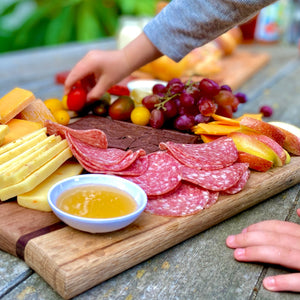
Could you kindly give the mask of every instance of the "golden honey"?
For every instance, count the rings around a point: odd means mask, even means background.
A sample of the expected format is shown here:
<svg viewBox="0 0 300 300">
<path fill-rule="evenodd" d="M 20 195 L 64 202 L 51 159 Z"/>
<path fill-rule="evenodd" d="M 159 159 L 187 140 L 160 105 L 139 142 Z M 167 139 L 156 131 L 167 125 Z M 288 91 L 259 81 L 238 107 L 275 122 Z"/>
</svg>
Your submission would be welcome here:
<svg viewBox="0 0 300 300">
<path fill-rule="evenodd" d="M 137 207 L 136 201 L 127 193 L 116 188 L 106 186 L 92 185 L 87 185 L 70 189 L 63 192 L 57 199 L 57 207 L 63 211 L 70 214 L 82 217 L 91 218 L 111 218 L 123 216 L 131 213 L 135 211 Z"/>
</svg>

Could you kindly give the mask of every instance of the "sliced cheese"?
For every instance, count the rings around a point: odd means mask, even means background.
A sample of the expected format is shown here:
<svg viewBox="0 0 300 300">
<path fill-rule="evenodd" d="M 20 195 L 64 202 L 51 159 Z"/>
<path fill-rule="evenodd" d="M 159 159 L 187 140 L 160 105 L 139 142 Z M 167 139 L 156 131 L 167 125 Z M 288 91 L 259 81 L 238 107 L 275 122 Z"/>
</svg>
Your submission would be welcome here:
<svg viewBox="0 0 300 300">
<path fill-rule="evenodd" d="M 22 137 L 23 138 L 18 139 L 15 141 L 0 147 L 0 155 L 9 151 L 15 148 L 29 140 L 38 135 L 42 133 L 43 133 L 46 138 L 46 128 L 40 128 L 42 129 L 33 132 L 27 135 Z"/>
<path fill-rule="evenodd" d="M 40 168 L 31 174 L 22 181 L 16 184 L 7 187 L 0 190 L 0 200 L 4 201 L 17 196 L 17 195 L 25 193 L 30 191 L 42 182 L 63 164 L 67 160 L 72 157 L 72 153 L 68 146 L 61 152 L 56 156 L 45 164 Z"/>
<path fill-rule="evenodd" d="M 56 121 L 53 115 L 42 100 L 40 99 L 36 99 L 18 114 L 16 118 L 26 120 L 38 122 L 44 126 L 44 122 L 47 120 L 52 120 L 50 121 L 56 122 Z"/>
<path fill-rule="evenodd" d="M 31 148 L 4 164 L 0 165 L 0 188 L 4 188 L 10 185 L 18 183 L 40 167 L 45 163 L 51 159 L 56 155 L 62 150 L 68 146 L 67 141 L 65 140 L 61 141 L 61 138 L 53 135 L 42 141 L 38 143 L 32 148 Z"/>
<path fill-rule="evenodd" d="M 77 162 L 72 160 L 68 160 L 61 166 L 51 175 L 32 190 L 26 193 L 17 196 L 17 200 L 18 204 L 22 206 L 27 208 L 32 209 L 43 211 L 52 211 L 48 203 L 48 192 L 52 186 L 61 180 L 65 179 L 69 177 L 81 174 L 84 168 Z"/>
<path fill-rule="evenodd" d="M 7 144 L 16 140 L 43 127 L 40 123 L 26 120 L 17 119 L 13 119 L 6 123 L 9 128 L 9 133 L 5 136 L 3 144 Z"/>
<path fill-rule="evenodd" d="M 16 158 L 16 157 L 32 147 L 34 147 L 38 142 L 43 140 L 47 138 L 47 135 L 43 131 L 38 134 L 39 135 L 34 136 L 30 139 L 20 144 L 16 147 L 14 147 L 11 149 L 1 154 L 0 155 L 0 164 L 8 163 L 10 160 Z M 7 145 L 7 146 L 11 144 L 12 143 L 8 144 Z M 5 147 L 6 145 L 2 146 Z M 2 147 L 0 148 L 1 150 L 2 148 Z"/>
<path fill-rule="evenodd" d="M 0 146 L 3 145 L 4 140 L 6 135 L 8 134 L 9 130 L 9 129 L 8 125 L 3 124 L 1 125 L 0 126 Z"/>
<path fill-rule="evenodd" d="M 35 98 L 34 94 L 30 91 L 20 88 L 16 87 L 8 93 L 1 98 L 0 99 L 0 124 L 4 124 L 11 120 L 27 106 L 32 102 L 36 99 Z"/>
</svg>

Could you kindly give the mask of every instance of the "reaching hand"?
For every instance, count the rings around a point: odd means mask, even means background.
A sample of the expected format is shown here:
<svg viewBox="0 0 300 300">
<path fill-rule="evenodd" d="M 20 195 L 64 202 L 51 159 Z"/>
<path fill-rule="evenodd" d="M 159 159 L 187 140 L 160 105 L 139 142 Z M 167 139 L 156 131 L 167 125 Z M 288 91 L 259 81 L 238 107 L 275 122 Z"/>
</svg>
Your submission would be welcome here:
<svg viewBox="0 0 300 300">
<path fill-rule="evenodd" d="M 96 84 L 87 96 L 88 101 L 100 98 L 108 89 L 111 86 L 130 74 L 128 63 L 124 54 L 122 50 L 110 51 L 92 50 L 85 55 L 75 66 L 71 71 L 66 80 L 65 85 L 65 95 L 69 92 L 72 86 L 78 81 L 89 75 L 93 74 L 96 80 Z"/>
<path fill-rule="evenodd" d="M 236 260 L 248 262 L 258 262 L 275 264 L 300 271 L 300 225 L 294 223 L 282 221 L 271 220 L 257 223 L 249 226 L 243 230 L 240 234 L 228 236 L 226 242 L 227 246 L 234 249 L 234 256 Z M 300 292 L 300 273 L 292 273 L 290 274 L 267 277 L 263 280 L 263 284 L 266 289 L 272 291 L 285 291 Z M 300 218 L 300 208 L 296 211 Z"/>
<path fill-rule="evenodd" d="M 87 96 L 87 100 L 90 101 L 98 99 L 113 85 L 117 83 L 145 64 L 161 56 L 162 54 L 151 42 L 146 35 L 143 33 L 121 50 L 104 51 L 100 50 L 93 50 L 89 52 L 77 63 L 68 76 L 65 82 L 65 94 L 67 94 L 76 82 L 90 75 L 94 75 L 96 83 Z"/>
</svg>

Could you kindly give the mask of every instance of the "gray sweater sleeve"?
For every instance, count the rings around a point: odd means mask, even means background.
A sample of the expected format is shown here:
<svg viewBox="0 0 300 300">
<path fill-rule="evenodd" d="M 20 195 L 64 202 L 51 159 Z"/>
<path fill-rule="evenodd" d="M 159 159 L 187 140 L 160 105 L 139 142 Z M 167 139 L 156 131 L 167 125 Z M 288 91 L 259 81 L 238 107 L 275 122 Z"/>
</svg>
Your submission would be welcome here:
<svg viewBox="0 0 300 300">
<path fill-rule="evenodd" d="M 172 0 L 162 11 L 145 26 L 144 31 L 147 36 L 157 49 L 177 62 L 193 49 L 203 45 L 230 29 L 236 25 L 245 21 L 255 15 L 259 10 L 276 1 L 274 0 L 184 0 Z"/>
</svg>

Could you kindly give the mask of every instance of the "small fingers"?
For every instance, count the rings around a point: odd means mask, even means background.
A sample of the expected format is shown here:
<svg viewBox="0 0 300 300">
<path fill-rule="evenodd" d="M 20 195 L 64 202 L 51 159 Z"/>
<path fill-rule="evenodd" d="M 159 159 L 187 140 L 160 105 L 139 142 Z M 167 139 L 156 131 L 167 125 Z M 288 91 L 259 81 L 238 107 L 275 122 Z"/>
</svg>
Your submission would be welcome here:
<svg viewBox="0 0 300 300">
<path fill-rule="evenodd" d="M 266 277 L 263 281 L 263 284 L 266 289 L 270 291 L 285 291 L 296 292 L 300 292 L 300 274 L 298 273 L 292 273 L 294 274 L 279 275 L 270 277 Z"/>
<path fill-rule="evenodd" d="M 234 254 L 235 259 L 239 261 L 252 262 L 260 262 L 264 263 L 277 264 L 288 268 L 300 270 L 300 250 L 291 249 L 287 247 L 265 246 L 252 246 L 254 247 L 240 248 L 235 249 Z"/>
<path fill-rule="evenodd" d="M 267 231 L 276 233 L 281 234 L 287 234 L 296 236 L 300 237 L 300 225 L 292 222 L 283 221 L 275 220 L 266 220 L 268 221 L 264 221 L 254 224 L 253 224 L 244 229 L 242 232 L 261 231 Z"/>
<path fill-rule="evenodd" d="M 300 250 L 300 237 L 295 236 L 287 234 L 278 234 L 277 232 L 261 231 L 252 231 L 248 232 L 244 232 L 240 234 L 228 236 L 226 240 L 226 243 L 229 248 L 243 248 L 253 246 L 273 246 L 286 247 L 287 245 L 293 249 Z"/>
</svg>

